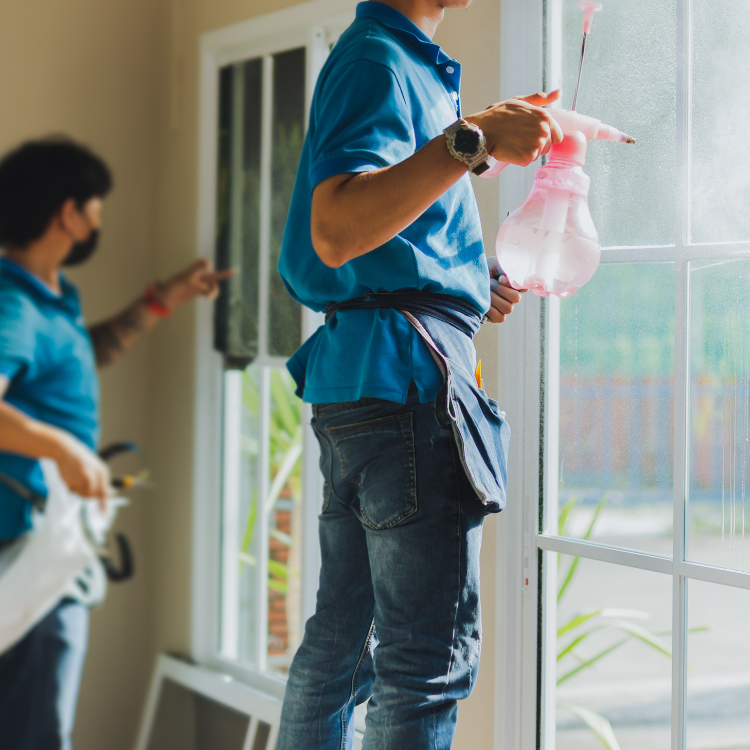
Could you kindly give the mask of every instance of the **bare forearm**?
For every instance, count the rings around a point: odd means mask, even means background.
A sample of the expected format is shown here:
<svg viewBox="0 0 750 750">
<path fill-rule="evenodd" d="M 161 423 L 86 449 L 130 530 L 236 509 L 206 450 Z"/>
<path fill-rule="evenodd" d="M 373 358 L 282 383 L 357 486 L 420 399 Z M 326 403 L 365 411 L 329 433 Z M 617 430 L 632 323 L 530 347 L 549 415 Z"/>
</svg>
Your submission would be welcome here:
<svg viewBox="0 0 750 750">
<path fill-rule="evenodd" d="M 114 362 L 134 346 L 137 341 L 158 322 L 159 316 L 152 312 L 144 300 L 139 299 L 124 311 L 110 319 L 92 326 L 89 331 L 96 358 L 97 366 L 101 368 Z"/>
<path fill-rule="evenodd" d="M 65 435 L 61 430 L 31 418 L 6 402 L 0 401 L 0 451 L 9 452 L 28 456 L 34 458 L 50 458 L 57 459 L 60 454 Z"/>
<path fill-rule="evenodd" d="M 445 137 L 441 135 L 431 141 L 411 157 L 396 165 L 372 172 L 354 175 L 340 175 L 320 183 L 313 192 L 311 229 L 314 248 L 323 262 L 332 267 L 338 267 L 383 245 L 411 224 L 466 173 L 467 167 L 451 156 L 446 147 Z"/>
</svg>

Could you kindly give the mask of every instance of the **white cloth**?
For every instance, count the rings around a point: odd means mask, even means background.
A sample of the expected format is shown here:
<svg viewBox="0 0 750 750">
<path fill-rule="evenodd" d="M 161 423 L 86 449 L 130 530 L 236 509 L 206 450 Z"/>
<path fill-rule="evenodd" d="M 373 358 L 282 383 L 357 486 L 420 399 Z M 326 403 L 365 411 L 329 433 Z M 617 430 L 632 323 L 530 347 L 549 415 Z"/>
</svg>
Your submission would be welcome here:
<svg viewBox="0 0 750 750">
<path fill-rule="evenodd" d="M 16 643 L 57 604 L 63 596 L 76 593 L 71 587 L 78 575 L 93 565 L 101 567 L 96 554 L 86 538 L 81 521 L 82 499 L 70 492 L 61 477 L 56 462 L 42 459 L 41 464 L 48 490 L 47 506 L 44 513 L 34 512 L 34 528 L 0 552 L 0 654 Z"/>
</svg>

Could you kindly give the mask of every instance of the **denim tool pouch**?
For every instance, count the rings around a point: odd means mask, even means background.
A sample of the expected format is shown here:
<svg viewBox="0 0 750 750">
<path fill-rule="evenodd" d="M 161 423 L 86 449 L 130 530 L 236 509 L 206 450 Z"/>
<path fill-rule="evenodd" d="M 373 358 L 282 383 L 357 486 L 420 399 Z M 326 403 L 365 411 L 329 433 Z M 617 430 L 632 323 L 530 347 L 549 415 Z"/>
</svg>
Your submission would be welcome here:
<svg viewBox="0 0 750 750">
<path fill-rule="evenodd" d="M 470 481 L 488 514 L 502 511 L 506 503 L 507 468 L 510 428 L 497 402 L 489 397 L 478 385 L 470 364 L 473 360 L 473 345 L 469 336 L 441 320 L 428 315 L 400 310 L 426 343 L 444 379 L 444 384 L 436 398 L 436 417 L 442 425 L 452 428 L 463 466 Z"/>
<path fill-rule="evenodd" d="M 505 507 L 506 499 L 508 450 L 510 429 L 497 403 L 478 387 L 473 370 L 475 354 L 472 340 L 480 326 L 481 314 L 465 301 L 448 295 L 413 289 L 404 289 L 391 292 L 370 292 L 352 300 L 329 304 L 326 308 L 326 322 L 340 311 L 355 309 L 393 309 L 402 314 L 424 340 L 443 375 L 444 384 L 436 398 L 436 417 L 443 426 L 452 428 L 463 467 L 487 513 L 498 513 Z"/>
</svg>

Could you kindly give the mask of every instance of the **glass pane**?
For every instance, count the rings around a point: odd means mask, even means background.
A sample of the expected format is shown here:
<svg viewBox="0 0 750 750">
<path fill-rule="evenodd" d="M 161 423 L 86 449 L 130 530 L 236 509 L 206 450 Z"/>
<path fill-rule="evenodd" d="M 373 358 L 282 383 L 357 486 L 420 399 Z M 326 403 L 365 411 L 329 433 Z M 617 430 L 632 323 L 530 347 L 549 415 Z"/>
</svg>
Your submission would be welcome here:
<svg viewBox="0 0 750 750">
<path fill-rule="evenodd" d="M 229 365 L 243 369 L 257 354 L 258 342 L 259 288 L 261 112 L 262 61 L 258 59 L 222 68 L 220 72 L 219 125 L 216 235 L 216 261 L 219 268 L 237 268 L 237 274 L 227 282 L 222 294 L 216 299 L 215 343 L 218 350 L 223 352 Z"/>
<path fill-rule="evenodd" d="M 617 742 L 622 750 L 669 750 L 671 733 L 671 604 L 672 584 L 669 576 L 563 555 L 558 557 L 557 660 L 557 721 L 556 750 L 601 750 L 603 742 L 597 737 L 597 731 Z"/>
<path fill-rule="evenodd" d="M 674 401 L 674 267 L 670 264 L 615 264 L 602 266 L 591 281 L 569 300 L 561 301 L 559 473 L 559 534 L 670 555 L 672 522 L 672 440 Z"/>
<path fill-rule="evenodd" d="M 223 492 L 222 652 L 225 656 L 285 675 L 302 637 L 301 590 L 302 516 L 302 458 L 303 439 L 302 402 L 294 395 L 295 384 L 286 369 L 252 366 L 243 373 L 231 372 L 225 376 L 225 472 Z M 261 580 L 257 561 L 267 549 L 267 577 Z M 259 622 L 265 597 L 268 615 L 267 622 Z"/>
<path fill-rule="evenodd" d="M 750 750 L 750 649 L 747 636 L 747 625 L 750 620 L 750 592 L 691 580 L 689 584 L 688 599 L 689 617 L 687 688 L 687 750 Z"/>
<path fill-rule="evenodd" d="M 676 173 L 676 0 L 630 0 L 622 3 L 605 3 L 603 13 L 597 13 L 588 45 L 577 109 L 634 136 L 638 140 L 635 146 L 604 142 L 590 143 L 585 171 L 591 176 L 590 206 L 603 246 L 671 244 L 675 241 Z M 582 13 L 573 0 L 563 2 L 563 105 L 567 110 L 571 107 L 579 65 L 582 36 Z"/>
<path fill-rule="evenodd" d="M 270 249 L 270 296 L 268 353 L 273 356 L 291 356 L 301 343 L 301 306 L 290 297 L 277 270 L 282 240 L 304 138 L 305 116 L 305 49 L 301 48 L 274 55 L 273 61 L 273 98 L 271 226 Z"/>
<path fill-rule="evenodd" d="M 750 200 L 750 147 L 747 136 L 747 122 L 750 117 L 750 88 L 747 84 L 748 49 L 750 45 L 750 0 L 722 0 L 722 2 L 692 2 L 692 106 L 690 116 L 692 142 L 691 195 L 691 238 L 693 242 L 710 242 L 750 240 L 750 213 L 746 210 Z"/>
<path fill-rule="evenodd" d="M 255 533 L 260 487 L 260 369 L 251 366 L 244 373 L 230 372 L 225 377 L 225 430 L 224 453 L 225 474 L 223 486 L 223 560 L 222 645 L 222 651 L 226 656 L 252 664 L 257 664 L 257 648 L 256 601 L 258 594 L 257 565 L 259 541 Z"/>
<path fill-rule="evenodd" d="M 270 479 L 266 505 L 269 526 L 268 595 L 268 664 L 271 671 L 285 674 L 288 670 L 293 656 L 301 640 L 302 615 L 301 610 L 302 480 L 302 464 L 301 460 L 303 444 L 302 401 L 294 394 L 295 384 L 286 369 L 275 369 L 270 372 L 270 416 L 269 431 Z"/>
<path fill-rule="evenodd" d="M 691 265 L 691 350 L 689 518 L 689 557 L 697 561 L 750 571 L 750 545 L 745 544 L 750 532 L 750 492 L 750 283 L 750 260 L 719 261 Z"/>
</svg>

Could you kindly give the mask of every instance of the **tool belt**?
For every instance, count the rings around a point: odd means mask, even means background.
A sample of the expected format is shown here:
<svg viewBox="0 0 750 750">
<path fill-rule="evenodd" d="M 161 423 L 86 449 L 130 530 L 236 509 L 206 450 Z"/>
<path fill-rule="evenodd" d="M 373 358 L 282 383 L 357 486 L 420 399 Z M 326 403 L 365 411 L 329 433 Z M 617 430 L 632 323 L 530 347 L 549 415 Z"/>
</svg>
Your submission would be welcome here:
<svg viewBox="0 0 750 750">
<path fill-rule="evenodd" d="M 391 292 L 372 292 L 351 300 L 331 303 L 326 307 L 326 324 L 340 312 L 357 309 L 394 309 L 404 316 L 425 342 L 445 380 L 436 398 L 436 416 L 439 423 L 452 429 L 462 464 L 471 483 L 488 513 L 500 512 L 505 506 L 506 498 L 508 449 L 510 429 L 497 403 L 478 386 L 474 372 L 475 350 L 472 341 L 482 322 L 482 312 L 466 301 L 447 295 L 413 289 L 404 289 Z"/>
</svg>

